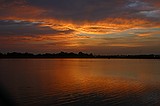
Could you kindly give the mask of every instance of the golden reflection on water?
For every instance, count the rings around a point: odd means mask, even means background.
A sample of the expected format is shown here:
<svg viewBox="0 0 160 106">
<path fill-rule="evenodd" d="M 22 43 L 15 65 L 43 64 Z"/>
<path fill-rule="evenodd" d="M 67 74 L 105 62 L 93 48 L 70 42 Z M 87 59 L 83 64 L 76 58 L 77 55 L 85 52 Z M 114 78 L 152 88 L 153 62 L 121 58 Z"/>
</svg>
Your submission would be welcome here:
<svg viewBox="0 0 160 106">
<path fill-rule="evenodd" d="M 107 59 L 40 59 L 36 60 L 18 60 L 17 61 L 13 60 L 6 63 L 1 61 L 0 61 L 2 65 L 4 65 L 1 69 L 5 69 L 2 76 L 8 76 L 3 79 L 5 83 L 9 83 L 15 90 L 17 98 L 18 97 L 17 101 L 21 104 L 34 105 L 32 104 L 40 105 L 44 104 L 44 106 L 47 104 L 56 105 L 66 104 L 73 105 L 97 105 L 111 105 L 120 104 L 124 106 L 135 104 L 138 106 L 142 106 L 151 102 L 151 106 L 159 103 L 160 97 L 160 74 L 159 70 L 160 62 L 156 60 L 125 60 Z M 7 82 L 6 78 L 14 79 Z M 9 74 L 14 70 L 13 75 Z M 7 65 L 11 65 L 9 66 L 6 72 Z M 1 73 L 4 71 L 2 70 Z"/>
<path fill-rule="evenodd" d="M 66 73 L 62 74 L 58 74 L 56 78 L 57 78 L 59 84 L 56 86 L 53 87 L 56 88 L 62 91 L 67 92 L 77 92 L 79 90 L 83 90 L 83 92 L 90 92 L 103 91 L 103 93 L 118 91 L 127 91 L 136 92 L 141 91 L 144 87 L 143 83 L 137 81 L 132 79 L 118 78 L 110 76 L 100 76 L 95 74 L 97 73 L 88 73 L 87 71 L 83 70 L 84 71 L 79 70 L 79 68 L 77 69 L 74 67 Z"/>
<path fill-rule="evenodd" d="M 73 59 L 67 59 L 69 60 L 63 59 L 65 60 L 58 60 L 58 63 L 53 63 L 54 65 L 53 64 L 52 66 L 52 62 L 48 62 L 47 69 L 44 69 L 47 73 L 50 69 L 49 73 L 49 77 L 48 74 L 44 75 L 44 72 L 41 73 L 42 79 L 43 79 L 48 82 L 50 82 L 50 86 L 53 86 L 48 89 L 49 90 L 57 90 L 57 92 L 61 92 L 66 93 L 71 92 L 69 93 L 81 92 L 85 93 L 92 92 L 100 92 L 105 93 L 114 92 L 118 92 L 122 95 L 129 93 L 137 93 L 141 92 L 146 89 L 146 87 L 149 81 L 147 81 L 149 78 L 152 79 L 152 75 L 148 74 L 150 73 L 149 66 L 145 63 L 146 64 L 141 64 L 141 60 L 136 60 L 133 65 L 128 62 L 132 62 L 135 60 L 129 61 L 128 60 L 126 64 L 126 60 L 118 60 L 120 62 L 117 62 L 117 60 L 97 60 Z"/>
<path fill-rule="evenodd" d="M 89 101 L 96 97 L 96 96 L 104 97 L 99 100 L 100 101 L 105 101 L 109 99 L 110 100 L 115 102 L 115 103 L 119 101 L 123 102 L 130 98 L 140 99 L 144 98 L 144 95 L 148 95 L 150 96 L 150 93 L 146 94 L 146 91 L 151 88 L 151 89 L 155 89 L 159 88 L 160 83 L 159 82 L 160 80 L 155 78 L 155 73 L 152 72 L 153 66 L 156 64 L 147 63 L 149 62 L 145 61 L 144 64 L 142 60 L 127 60 L 129 61 L 123 60 L 91 60 L 71 59 L 67 60 L 60 60 L 60 65 L 56 65 L 56 68 L 53 68 L 52 63 L 48 63 L 51 65 L 48 65 L 47 70 L 51 70 L 50 77 L 47 81 L 51 81 L 50 85 L 51 87 L 47 90 L 50 92 L 56 92 L 53 94 L 58 95 L 58 100 L 64 98 L 62 99 L 66 99 L 65 103 L 68 102 L 74 98 L 77 100 L 76 94 L 77 95 L 81 95 L 84 99 L 86 94 L 90 97 Z M 42 72 L 43 79 L 47 80 L 48 76 L 49 75 L 45 76 Z M 131 100 L 131 102 L 135 103 L 140 100 Z M 140 102 L 148 103 L 145 99 L 141 101 Z M 153 102 L 157 102 L 157 101 L 160 97 L 154 97 L 157 99 Z M 154 85 L 156 83 L 157 85 L 153 87 L 149 85 Z M 123 98 L 125 100 L 120 100 Z"/>
</svg>

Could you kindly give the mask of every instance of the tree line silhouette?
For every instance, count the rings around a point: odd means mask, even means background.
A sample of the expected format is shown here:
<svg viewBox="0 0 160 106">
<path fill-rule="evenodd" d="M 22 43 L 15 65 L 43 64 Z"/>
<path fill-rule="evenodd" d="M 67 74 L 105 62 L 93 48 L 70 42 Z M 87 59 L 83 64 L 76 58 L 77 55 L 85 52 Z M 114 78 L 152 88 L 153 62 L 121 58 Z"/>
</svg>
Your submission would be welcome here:
<svg viewBox="0 0 160 106">
<path fill-rule="evenodd" d="M 70 53 L 65 52 L 55 53 L 50 53 L 38 54 L 28 53 L 24 53 L 12 52 L 10 53 L 0 53 L 0 58 L 109 58 L 107 59 L 114 58 L 122 58 L 137 59 L 160 59 L 160 55 L 148 54 L 150 55 L 94 55 L 91 53 L 89 54 L 81 52 L 77 53 L 70 52 Z"/>
</svg>

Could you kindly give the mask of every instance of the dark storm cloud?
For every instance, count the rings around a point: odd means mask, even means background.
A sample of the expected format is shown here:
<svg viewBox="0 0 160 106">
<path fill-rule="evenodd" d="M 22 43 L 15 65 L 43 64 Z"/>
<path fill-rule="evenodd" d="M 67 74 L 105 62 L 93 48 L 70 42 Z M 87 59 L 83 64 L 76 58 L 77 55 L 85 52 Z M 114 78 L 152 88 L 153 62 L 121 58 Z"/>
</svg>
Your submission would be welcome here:
<svg viewBox="0 0 160 106">
<path fill-rule="evenodd" d="M 0 36 L 13 36 L 11 35 L 18 36 L 25 36 L 23 35 L 29 36 L 42 35 L 49 34 L 53 35 L 60 34 L 64 34 L 71 33 L 74 31 L 72 30 L 66 30 L 62 31 L 54 29 L 53 29 L 47 26 L 43 26 L 41 22 L 29 22 L 25 21 L 11 20 L 0 20 Z"/>
<path fill-rule="evenodd" d="M 0 0 L 0 18 L 1 20 L 8 19 L 12 19 L 14 20 L 15 18 L 22 19 L 22 18 L 25 19 L 23 18 L 28 19 L 32 19 L 36 17 L 39 17 L 42 12 L 43 14 L 43 10 L 40 9 L 29 5 L 28 4 L 25 0 Z"/>
<path fill-rule="evenodd" d="M 45 17 L 50 17 L 62 20 L 82 21 L 95 21 L 104 19 L 109 18 L 143 18 L 141 19 L 145 18 L 149 19 L 153 17 L 147 17 L 147 15 L 148 13 L 143 14 L 144 10 L 146 12 L 151 12 L 158 9 L 153 5 L 155 1 L 155 0 L 152 2 L 148 0 L 27 0 L 27 3 L 30 5 L 38 7 L 49 11 L 46 11 L 43 15 L 47 16 Z"/>
<path fill-rule="evenodd" d="M 124 11 L 124 7 L 127 2 L 126 2 L 127 0 L 120 1 L 118 0 L 27 0 L 27 3 L 33 6 L 39 7 L 45 9 L 47 9 L 46 13 L 43 14 L 47 16 L 48 17 L 52 17 L 58 19 L 65 20 L 82 21 L 86 20 L 89 21 L 95 21 L 99 20 L 104 19 L 107 17 L 117 17 L 118 13 L 122 14 L 120 15 L 126 14 L 126 11 Z"/>
<path fill-rule="evenodd" d="M 47 19 L 54 19 L 67 21 L 69 20 L 74 22 L 89 21 L 97 21 L 102 20 L 108 18 L 132 18 L 145 19 L 153 21 L 156 21 L 153 19 L 159 19 L 160 15 L 158 15 L 160 8 L 160 1 L 156 0 L 105 0 L 1 0 L 0 3 L 0 17 L 14 17 L 22 18 Z M 160 20 L 156 20 L 159 21 L 160 21 Z"/>
</svg>

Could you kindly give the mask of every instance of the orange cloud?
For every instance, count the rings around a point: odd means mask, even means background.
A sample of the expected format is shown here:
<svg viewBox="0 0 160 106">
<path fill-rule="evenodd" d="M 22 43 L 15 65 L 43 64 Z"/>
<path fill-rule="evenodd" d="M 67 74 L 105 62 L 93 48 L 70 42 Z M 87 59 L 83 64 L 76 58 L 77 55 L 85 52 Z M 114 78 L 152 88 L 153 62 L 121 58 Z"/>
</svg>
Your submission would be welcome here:
<svg viewBox="0 0 160 106">
<path fill-rule="evenodd" d="M 151 36 L 158 35 L 160 34 L 160 31 L 155 31 L 153 32 L 141 33 L 136 36 L 143 37 L 147 37 Z"/>
<path fill-rule="evenodd" d="M 69 29 L 73 30 L 77 32 L 78 35 L 78 33 L 95 34 L 107 34 L 120 32 L 128 29 L 135 28 L 140 28 L 150 26 L 155 26 L 150 21 L 139 19 L 132 19 L 116 18 L 109 18 L 104 20 L 93 22 L 89 22 L 85 21 L 81 23 L 75 23 L 71 21 L 61 21 L 53 19 L 48 19 L 40 20 L 44 22 L 44 26 L 48 26 L 55 29 L 60 30 L 65 30 Z"/>
<path fill-rule="evenodd" d="M 93 3 L 85 5 L 86 10 L 82 11 L 76 8 L 72 11 L 70 7 L 61 7 L 62 4 L 66 5 L 64 2 L 62 3 L 57 2 L 59 6 L 56 7 L 55 1 L 51 1 L 47 0 L 47 3 L 52 3 L 52 5 L 48 4 L 49 6 L 44 6 L 43 3 L 44 1 L 39 4 L 38 0 L 37 2 L 31 1 L 28 3 L 24 0 L 13 0 L 15 2 L 6 2 L 2 2 L 0 0 L 0 19 L 3 20 L 22 21 L 26 21 L 29 23 L 41 23 L 36 26 L 32 27 L 28 27 L 26 24 L 20 25 L 20 23 L 15 27 L 11 30 L 6 29 L 5 31 L 7 36 L 8 32 L 10 36 L 4 37 L 5 33 L 1 33 L 0 38 L 1 45 L 5 44 L 8 45 L 14 45 L 20 47 L 26 47 L 30 45 L 34 48 L 40 48 L 39 46 L 43 47 L 47 50 L 55 48 L 60 50 L 63 49 L 67 50 L 80 49 L 89 49 L 89 47 L 96 47 L 96 49 L 106 47 L 131 47 L 150 46 L 156 40 L 149 37 L 160 34 L 157 30 L 150 31 L 151 28 L 160 28 L 159 20 L 155 17 L 158 16 L 159 2 L 152 2 L 149 0 L 144 0 L 144 3 L 147 2 L 152 4 L 152 6 L 148 4 L 141 8 L 142 3 L 138 4 L 131 2 L 131 8 L 126 8 L 125 6 L 127 3 L 116 1 L 118 0 L 110 0 L 110 2 L 102 1 L 104 2 L 99 2 L 101 6 Z M 158 10 L 154 13 L 154 17 L 149 17 L 152 12 L 149 7 L 153 9 Z M 136 32 L 137 29 L 143 29 L 147 31 L 142 31 Z M 7 26 L 4 28 L 4 25 L 1 25 L 1 31 L 6 28 Z M 82 0 L 78 0 L 79 3 L 86 2 Z M 110 38 L 110 37 L 114 39 L 105 40 L 106 38 Z M 152 43 L 145 42 L 145 40 L 152 42 Z M 118 7 L 115 8 L 115 2 Z M 11 33 L 12 31 L 17 33 L 13 34 Z M 135 4 L 137 7 L 137 9 L 134 8 Z M 100 13 L 100 16 L 96 16 L 96 15 Z M 21 30 L 24 34 L 23 34 L 18 30 Z M 125 36 L 133 36 L 130 38 Z M 100 9 L 100 12 L 95 10 Z M 22 26 L 23 26 L 24 31 L 22 31 Z M 126 31 L 130 30 L 130 32 Z M 54 5 L 55 7 L 51 6 Z M 122 38 L 118 37 L 121 36 Z"/>
</svg>

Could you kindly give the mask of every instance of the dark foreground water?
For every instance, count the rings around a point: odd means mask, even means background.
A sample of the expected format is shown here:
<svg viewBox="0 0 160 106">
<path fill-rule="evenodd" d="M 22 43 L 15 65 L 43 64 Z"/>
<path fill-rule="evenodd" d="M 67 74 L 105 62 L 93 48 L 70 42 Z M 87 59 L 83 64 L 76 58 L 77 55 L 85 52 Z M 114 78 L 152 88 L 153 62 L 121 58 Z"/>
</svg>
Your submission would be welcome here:
<svg viewBox="0 0 160 106">
<path fill-rule="evenodd" d="M 70 106 L 160 106 L 160 60 L 144 60 L 132 59 L 134 60 L 126 59 L 1 59 L 0 62 L 0 98 L 1 104 L 6 102 L 9 103 L 15 102 L 18 106 L 59 106 L 63 105 Z"/>
</svg>

